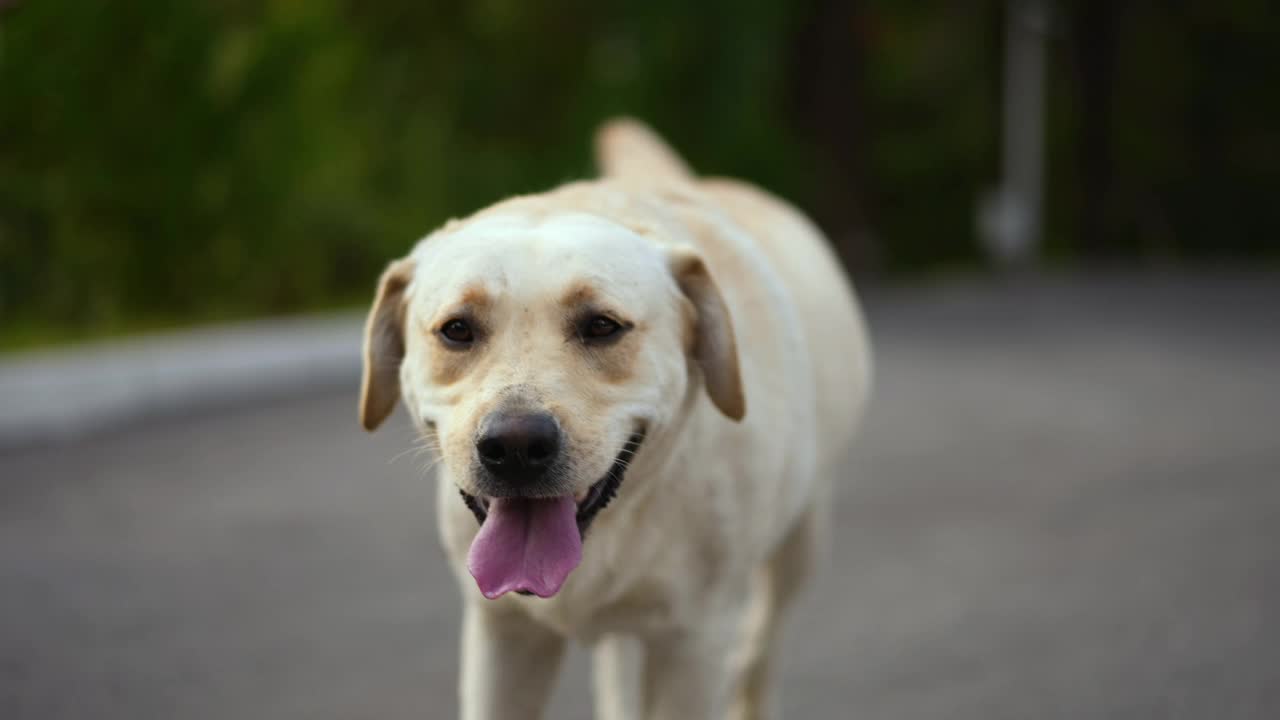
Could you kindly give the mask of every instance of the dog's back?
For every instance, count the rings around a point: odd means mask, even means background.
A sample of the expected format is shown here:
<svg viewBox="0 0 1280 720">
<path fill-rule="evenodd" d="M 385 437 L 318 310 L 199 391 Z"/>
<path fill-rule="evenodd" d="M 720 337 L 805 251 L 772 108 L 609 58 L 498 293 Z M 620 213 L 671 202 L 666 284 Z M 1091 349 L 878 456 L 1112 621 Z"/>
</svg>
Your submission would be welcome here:
<svg viewBox="0 0 1280 720">
<path fill-rule="evenodd" d="M 604 124 L 595 137 L 597 164 L 603 176 L 665 188 L 669 193 L 694 192 L 712 200 L 732 221 L 749 235 L 780 277 L 798 311 L 808 345 L 816 403 L 820 466 L 830 466 L 842 460 L 865 407 L 870 388 L 871 360 L 865 326 L 853 290 L 826 238 L 801 212 L 779 198 L 751 184 L 734 179 L 697 177 L 679 155 L 645 125 L 623 117 Z M 715 272 L 724 259 L 715 257 L 715 247 L 703 248 L 712 271 L 722 283 L 732 285 L 736 278 Z"/>
</svg>

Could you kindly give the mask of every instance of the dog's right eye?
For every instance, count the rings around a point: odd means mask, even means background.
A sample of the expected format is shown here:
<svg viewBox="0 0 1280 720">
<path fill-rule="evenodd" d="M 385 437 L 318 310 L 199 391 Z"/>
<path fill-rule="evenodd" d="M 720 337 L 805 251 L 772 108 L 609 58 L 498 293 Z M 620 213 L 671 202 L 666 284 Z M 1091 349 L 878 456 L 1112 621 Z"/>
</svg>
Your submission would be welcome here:
<svg viewBox="0 0 1280 720">
<path fill-rule="evenodd" d="M 470 326 L 466 321 L 459 319 L 451 319 L 442 326 L 439 332 L 442 337 L 449 343 L 456 346 L 463 346 L 471 344 L 474 340 L 474 335 Z"/>
</svg>

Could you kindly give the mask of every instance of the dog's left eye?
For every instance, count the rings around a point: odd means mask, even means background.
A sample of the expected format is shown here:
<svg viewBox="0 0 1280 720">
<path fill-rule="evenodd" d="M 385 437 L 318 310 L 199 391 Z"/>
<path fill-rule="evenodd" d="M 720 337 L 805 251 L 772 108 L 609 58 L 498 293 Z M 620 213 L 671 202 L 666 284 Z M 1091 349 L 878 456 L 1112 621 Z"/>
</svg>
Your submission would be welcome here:
<svg viewBox="0 0 1280 720">
<path fill-rule="evenodd" d="M 603 315 L 598 315 L 587 318 L 580 328 L 580 335 L 586 341 L 594 341 L 605 340 L 618 334 L 624 328 L 621 324 Z"/>
</svg>

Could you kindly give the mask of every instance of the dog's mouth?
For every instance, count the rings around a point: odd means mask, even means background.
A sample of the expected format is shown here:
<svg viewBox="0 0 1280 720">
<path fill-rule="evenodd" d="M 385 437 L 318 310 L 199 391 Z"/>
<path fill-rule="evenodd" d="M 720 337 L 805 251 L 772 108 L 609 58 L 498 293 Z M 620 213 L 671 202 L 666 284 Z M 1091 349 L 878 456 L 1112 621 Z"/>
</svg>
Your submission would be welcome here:
<svg viewBox="0 0 1280 720">
<path fill-rule="evenodd" d="M 550 597 L 557 593 L 572 570 L 580 563 L 582 539 L 591 523 L 616 495 L 628 467 L 644 439 L 646 430 L 639 428 L 625 443 L 604 475 L 584 492 L 577 495 L 540 498 L 512 497 L 483 497 L 460 491 L 463 501 L 475 516 L 481 528 L 469 551 L 468 568 L 485 597 L 493 599 L 512 591 L 522 594 Z"/>
</svg>

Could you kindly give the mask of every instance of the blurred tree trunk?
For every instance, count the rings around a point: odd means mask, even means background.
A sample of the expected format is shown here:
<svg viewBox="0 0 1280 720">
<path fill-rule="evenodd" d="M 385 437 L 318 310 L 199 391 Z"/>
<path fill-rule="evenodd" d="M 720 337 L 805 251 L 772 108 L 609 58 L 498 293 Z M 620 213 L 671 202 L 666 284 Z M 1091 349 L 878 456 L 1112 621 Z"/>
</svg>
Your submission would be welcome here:
<svg viewBox="0 0 1280 720">
<path fill-rule="evenodd" d="M 1082 0 L 1075 4 L 1072 22 L 1072 32 L 1075 48 L 1079 110 L 1079 152 L 1081 215 L 1079 246 L 1084 254 L 1095 257 L 1105 255 L 1114 245 L 1111 241 L 1111 196 L 1113 184 L 1113 169 L 1111 139 L 1111 122 L 1116 54 L 1116 9 L 1111 0 Z"/>
<path fill-rule="evenodd" d="M 855 270 L 878 266 L 878 253 L 867 230 L 869 226 L 865 160 L 869 137 L 865 101 L 865 35 L 868 19 L 864 0 L 814 0 L 803 5 L 791 48 L 788 86 L 792 88 L 793 122 L 817 149 L 819 186 L 814 189 L 818 204 L 814 212 L 848 267 Z"/>
</svg>

